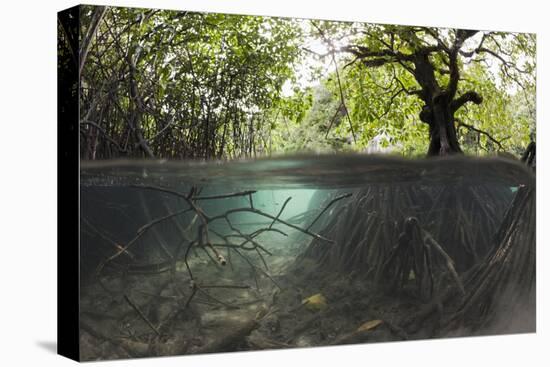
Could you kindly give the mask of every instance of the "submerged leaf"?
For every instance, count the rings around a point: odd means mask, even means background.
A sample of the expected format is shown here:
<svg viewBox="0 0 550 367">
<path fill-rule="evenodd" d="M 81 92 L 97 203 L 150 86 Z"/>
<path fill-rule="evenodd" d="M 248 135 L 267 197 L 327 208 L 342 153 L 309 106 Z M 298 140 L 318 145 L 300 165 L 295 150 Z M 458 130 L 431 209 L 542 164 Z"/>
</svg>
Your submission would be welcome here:
<svg viewBox="0 0 550 367">
<path fill-rule="evenodd" d="M 383 320 L 382 320 L 376 319 L 378 320 L 371 320 L 364 323 L 357 329 L 357 332 L 361 332 L 366 331 L 373 329 L 377 327 L 383 323 Z"/>
<path fill-rule="evenodd" d="M 303 300 L 302 299 L 302 304 L 308 309 L 314 311 L 319 311 L 325 308 L 326 308 L 327 304 L 326 298 L 320 293 L 311 296 Z"/>
</svg>

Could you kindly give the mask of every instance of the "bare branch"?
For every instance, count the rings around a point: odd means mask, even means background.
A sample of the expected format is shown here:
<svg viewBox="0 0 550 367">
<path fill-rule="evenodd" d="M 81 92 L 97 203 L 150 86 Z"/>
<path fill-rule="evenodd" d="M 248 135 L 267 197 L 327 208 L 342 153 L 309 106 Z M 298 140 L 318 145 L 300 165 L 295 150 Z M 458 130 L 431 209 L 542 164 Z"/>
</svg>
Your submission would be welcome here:
<svg viewBox="0 0 550 367">
<path fill-rule="evenodd" d="M 310 224 L 306 229 L 307 230 L 311 229 L 311 228 L 324 213 L 335 203 L 345 198 L 351 197 L 352 193 L 346 193 L 335 198 L 328 203 L 324 208 Z"/>
<path fill-rule="evenodd" d="M 505 151 L 504 147 L 503 147 L 502 143 L 503 142 L 496 139 L 488 133 L 487 132 L 477 128 L 472 125 L 467 124 L 455 118 L 455 119 L 458 123 L 457 127 L 464 127 L 468 129 L 469 130 L 474 131 L 485 136 L 491 141 L 497 145 L 501 151 Z"/>
<path fill-rule="evenodd" d="M 239 192 L 232 193 L 219 195 L 209 196 L 201 196 L 193 197 L 192 199 L 196 201 L 203 200 L 211 200 L 229 198 L 233 197 L 248 196 L 257 192 L 256 190 L 248 190 Z"/>
<path fill-rule="evenodd" d="M 332 56 L 332 62 L 334 63 L 337 79 L 339 90 L 341 102 L 345 110 L 354 142 L 356 142 L 356 138 L 354 130 L 352 121 L 345 103 L 344 95 L 341 83 L 338 67 L 334 54 Z"/>
<path fill-rule="evenodd" d="M 160 332 L 158 330 L 148 319 L 144 314 L 137 306 L 128 296 L 129 295 L 124 294 L 124 298 L 128 304 L 132 307 L 142 320 L 158 335 L 156 336 L 160 336 Z"/>
<path fill-rule="evenodd" d="M 102 19 L 108 7 L 102 6 L 95 6 L 92 15 L 90 24 L 82 43 L 81 49 L 79 51 L 79 75 L 81 74 L 92 42 L 95 37 L 97 30 Z"/>
<path fill-rule="evenodd" d="M 279 212 L 276 217 L 278 219 L 284 210 L 289 201 L 293 198 L 292 197 L 288 197 L 283 204 Z M 271 229 L 274 224 L 275 224 L 276 220 L 273 220 L 269 226 L 269 229 Z"/>
<path fill-rule="evenodd" d="M 89 125 L 94 127 L 95 128 L 104 135 L 107 140 L 116 147 L 119 152 L 127 152 L 127 150 L 123 148 L 110 136 L 108 134 L 101 126 L 94 122 L 90 121 L 84 121 L 80 122 L 80 125 Z M 83 130 L 80 131 L 83 132 Z"/>
</svg>

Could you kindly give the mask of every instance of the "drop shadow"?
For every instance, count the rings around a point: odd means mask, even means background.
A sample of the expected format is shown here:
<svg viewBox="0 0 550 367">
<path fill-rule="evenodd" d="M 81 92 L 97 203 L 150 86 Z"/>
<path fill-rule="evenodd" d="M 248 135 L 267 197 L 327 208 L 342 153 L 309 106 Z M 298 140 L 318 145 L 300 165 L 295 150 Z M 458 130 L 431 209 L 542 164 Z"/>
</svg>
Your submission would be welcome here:
<svg viewBox="0 0 550 367">
<path fill-rule="evenodd" d="M 37 341 L 37 345 L 42 348 L 49 352 L 54 353 L 52 354 L 57 354 L 57 343 L 54 341 Z"/>
</svg>

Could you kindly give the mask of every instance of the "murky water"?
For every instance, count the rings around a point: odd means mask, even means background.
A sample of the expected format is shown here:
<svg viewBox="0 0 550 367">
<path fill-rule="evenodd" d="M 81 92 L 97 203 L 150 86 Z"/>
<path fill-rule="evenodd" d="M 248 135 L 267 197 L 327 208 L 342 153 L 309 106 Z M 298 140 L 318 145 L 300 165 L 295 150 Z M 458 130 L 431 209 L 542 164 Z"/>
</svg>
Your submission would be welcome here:
<svg viewBox="0 0 550 367">
<path fill-rule="evenodd" d="M 334 155 L 330 156 L 303 156 L 224 163 L 137 161 L 81 162 L 81 312 L 83 316 L 83 348 L 85 359 L 104 359 L 135 356 L 141 345 L 149 343 L 155 337 L 165 341 L 186 340 L 186 349 L 147 351 L 143 355 L 155 355 L 208 352 L 216 334 L 225 332 L 228 323 L 248 320 L 273 302 L 273 292 L 284 288 L 280 283 L 293 262 L 315 241 L 340 246 L 361 242 L 375 236 L 378 242 L 386 241 L 386 254 L 391 248 L 406 217 L 417 216 L 423 226 L 437 235 L 441 232 L 435 219 L 445 216 L 445 188 L 487 187 L 479 193 L 502 191 L 502 203 L 491 204 L 497 215 L 488 222 L 495 229 L 518 186 L 535 184 L 534 175 L 520 163 L 501 159 L 467 159 L 463 157 L 412 161 L 389 157 L 357 155 Z M 388 233 L 384 238 L 363 228 L 350 237 L 338 231 L 338 216 L 349 212 L 347 221 L 366 227 L 372 223 L 353 216 L 377 214 L 383 219 L 378 226 Z M 98 328 L 102 338 L 126 338 L 134 343 L 132 347 L 116 345 L 103 350 L 93 339 Z M 375 186 L 375 200 L 352 213 L 353 202 L 362 199 L 364 190 Z M 413 197 L 414 206 L 391 195 L 417 195 L 410 188 L 418 188 L 429 199 Z M 467 210 L 474 226 L 488 226 L 484 222 L 474 223 L 484 212 L 473 204 Z M 293 335 L 295 346 L 320 345 L 326 343 Z M 449 251 L 450 256 L 466 256 L 464 261 L 473 261 L 482 254 L 462 254 Z M 312 285 L 312 289 L 300 289 L 297 298 L 310 296 L 317 287 Z M 220 347 L 214 351 L 247 349 L 241 344 Z M 477 235 L 473 242 L 490 238 L 492 233 Z M 448 242 L 449 234 L 443 233 L 439 237 Z M 280 333 L 294 333 L 282 327 Z M 352 256 L 369 256 L 355 252 Z"/>
<path fill-rule="evenodd" d="M 527 182 L 534 178 L 521 163 L 500 158 L 484 159 L 475 159 L 462 157 L 409 160 L 391 156 L 349 155 L 295 156 L 267 159 L 233 161 L 228 163 L 218 162 L 138 161 L 125 160 L 81 162 L 81 186 L 123 186 L 131 184 L 159 184 L 172 186 L 183 183 L 190 185 L 207 186 L 246 187 L 258 190 L 266 189 L 321 188 L 338 188 L 359 187 L 371 183 L 422 182 L 455 182 L 460 179 L 470 183 L 500 183 L 513 185 Z"/>
</svg>

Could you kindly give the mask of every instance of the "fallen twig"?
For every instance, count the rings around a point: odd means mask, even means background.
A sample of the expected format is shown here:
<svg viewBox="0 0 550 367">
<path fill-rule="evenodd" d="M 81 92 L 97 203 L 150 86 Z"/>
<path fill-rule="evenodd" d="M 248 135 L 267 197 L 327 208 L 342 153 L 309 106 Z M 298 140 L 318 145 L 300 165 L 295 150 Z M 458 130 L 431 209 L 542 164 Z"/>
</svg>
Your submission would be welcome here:
<svg viewBox="0 0 550 367">
<path fill-rule="evenodd" d="M 133 308 L 140 317 L 157 335 L 158 336 L 160 336 L 160 332 L 157 329 L 147 318 L 143 313 L 137 306 L 128 296 L 129 295 L 124 294 L 124 298 L 129 305 Z"/>
</svg>

